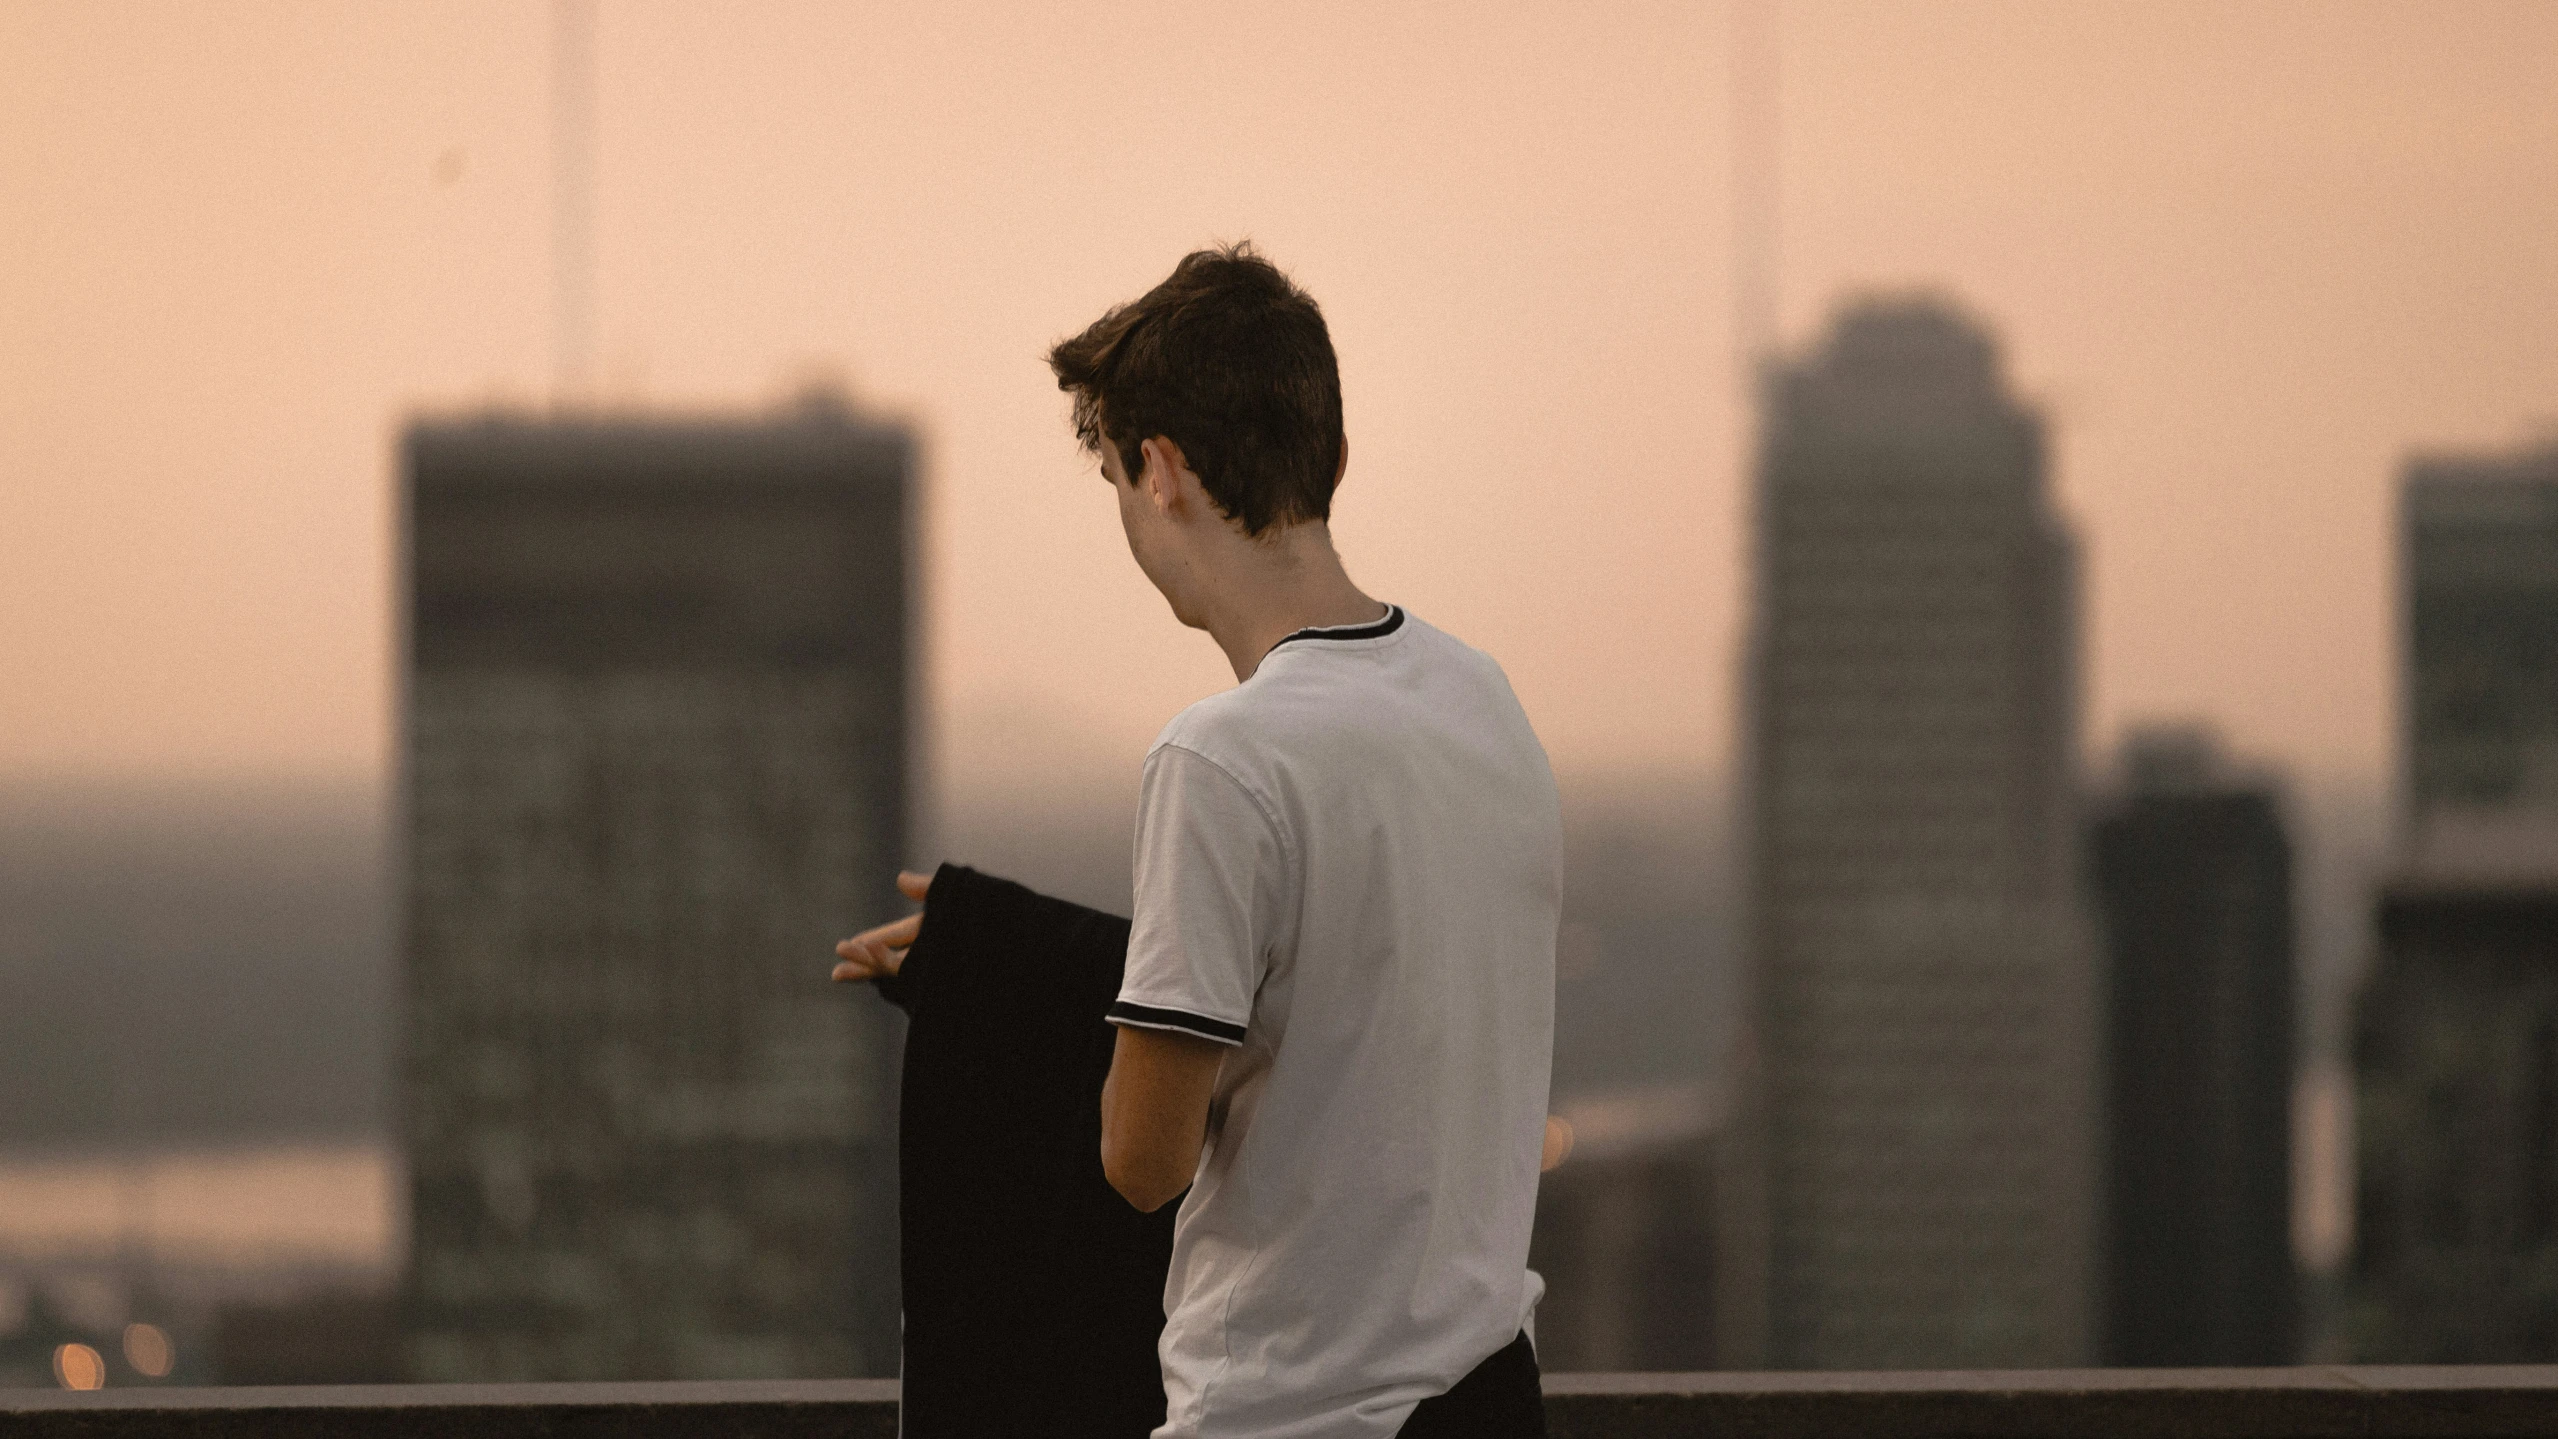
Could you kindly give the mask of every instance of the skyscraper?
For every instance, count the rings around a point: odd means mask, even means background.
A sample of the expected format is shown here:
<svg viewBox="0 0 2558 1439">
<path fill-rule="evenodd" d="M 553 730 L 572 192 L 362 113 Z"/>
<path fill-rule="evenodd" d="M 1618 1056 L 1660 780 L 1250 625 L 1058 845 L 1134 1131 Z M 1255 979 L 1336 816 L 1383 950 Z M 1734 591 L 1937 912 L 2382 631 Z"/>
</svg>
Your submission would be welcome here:
<svg viewBox="0 0 2558 1439">
<path fill-rule="evenodd" d="M 2558 1141 L 2558 823 L 2453 823 L 2434 826 L 2380 891 L 2376 914 L 2380 955 L 2359 1002 L 2355 1037 L 2357 1168 L 2355 1241 L 2343 1331 L 2350 1358 L 2371 1363 L 2550 1363 L 2558 1356 Z"/>
<path fill-rule="evenodd" d="M 2093 1357 L 2097 1052 L 2090 945 L 2080 895 L 2072 774 L 2077 673 L 2075 551 L 2048 501 L 2042 423 L 2005 390 L 1991 338 L 1947 304 L 1919 299 L 1864 302 L 1841 312 L 1819 349 L 1771 376 L 1762 436 L 1746 722 L 1752 1019 L 1742 1061 L 1748 1183 L 1733 1193 L 1717 1318 L 1728 1362 L 1795 1368 L 1992 1367 L 2083 1363 Z"/>
<path fill-rule="evenodd" d="M 2402 852 L 2375 906 L 2380 953 L 2356 1014 L 2357 1219 L 2345 1338 L 2357 1358 L 2386 1362 L 2548 1362 L 2558 1357 L 2558 1191 L 2558 448 L 2517 455 L 2426 459 L 2410 464 L 2402 494 Z"/>
<path fill-rule="evenodd" d="M 404 1115 L 412 1202 L 405 1359 L 419 1380 L 608 1379 L 886 1374 L 897 1364 L 893 1028 L 888 1009 L 827 985 L 832 941 L 892 912 L 906 816 L 908 437 L 819 399 L 767 420 L 475 419 L 414 424 L 404 438 L 407 585 Z"/>
<path fill-rule="evenodd" d="M 2292 853 L 2272 785 L 2232 772 L 2202 730 L 2165 730 L 2136 735 L 2125 747 L 2121 790 L 2094 822 L 2090 855 L 2110 980 L 2108 1232 L 2106 1363 L 2134 1366 L 2278 1365 L 2298 1360 L 2298 1293 L 2291 1242 L 2290 1104 L 2294 1067 Z"/>
<path fill-rule="evenodd" d="M 2507 457 L 2435 457 L 2410 464 L 2401 496 L 2404 791 L 2408 817 L 2417 828 L 2446 810 L 2528 808 L 2558 812 L 2558 447 Z"/>
</svg>

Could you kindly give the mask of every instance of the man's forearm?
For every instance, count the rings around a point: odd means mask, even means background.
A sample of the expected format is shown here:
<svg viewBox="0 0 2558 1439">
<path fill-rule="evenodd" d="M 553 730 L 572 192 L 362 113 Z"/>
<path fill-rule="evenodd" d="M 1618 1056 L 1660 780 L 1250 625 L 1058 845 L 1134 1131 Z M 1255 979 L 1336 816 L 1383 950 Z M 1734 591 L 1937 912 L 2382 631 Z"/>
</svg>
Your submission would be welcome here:
<svg viewBox="0 0 2558 1439">
<path fill-rule="evenodd" d="M 1191 1183 L 1205 1139 L 1207 1114 L 1226 1047 L 1192 1036 L 1123 1025 L 1118 1031 L 1112 1064 L 1102 1090 L 1102 1164 L 1110 1185 L 1140 1211 L 1151 1212 L 1180 1195 Z"/>
</svg>

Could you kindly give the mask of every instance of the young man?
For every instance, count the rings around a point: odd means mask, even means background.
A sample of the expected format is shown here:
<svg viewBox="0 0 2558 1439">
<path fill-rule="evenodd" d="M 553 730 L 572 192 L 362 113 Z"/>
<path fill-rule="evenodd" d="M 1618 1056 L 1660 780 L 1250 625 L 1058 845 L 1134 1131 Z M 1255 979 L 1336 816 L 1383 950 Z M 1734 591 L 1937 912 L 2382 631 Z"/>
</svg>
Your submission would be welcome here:
<svg viewBox="0 0 2558 1439">
<path fill-rule="evenodd" d="M 1445 1431 L 1490 1436 L 1544 1432 L 1526 1324 L 1542 1285 L 1525 1266 L 1546 1119 L 1561 868 L 1558 802 L 1547 759 L 1501 670 L 1490 658 L 1355 587 L 1332 546 L 1327 515 L 1347 459 L 1336 358 L 1318 306 L 1247 245 L 1189 254 L 1156 289 L 1056 346 L 1049 359 L 1116 501 L 1133 558 L 1184 625 L 1207 631 L 1229 659 L 1238 683 L 1175 716 L 1146 757 L 1136 838 L 1135 907 L 1102 1106 L 1102 1163 L 1111 1185 L 1142 1211 L 1187 1194 L 1176 1218 L 1160 1352 L 1167 1408 L 1158 1436 L 1383 1436 Z M 912 919 L 845 943 L 840 978 L 887 971 Z"/>
</svg>

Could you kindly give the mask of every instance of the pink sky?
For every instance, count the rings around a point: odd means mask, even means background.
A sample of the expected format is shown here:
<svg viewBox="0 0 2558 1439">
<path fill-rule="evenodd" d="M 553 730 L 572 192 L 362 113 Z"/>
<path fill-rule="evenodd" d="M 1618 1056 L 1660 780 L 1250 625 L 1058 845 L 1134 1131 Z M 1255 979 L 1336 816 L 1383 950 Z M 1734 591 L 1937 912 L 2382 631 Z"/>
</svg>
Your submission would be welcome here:
<svg viewBox="0 0 2558 1439">
<path fill-rule="evenodd" d="M 1126 558 L 1107 497 L 1073 448 L 1040 351 L 1207 240 L 1251 235 L 1325 303 L 1342 356 L 1354 457 L 1335 532 L 1362 582 L 1501 657 L 1561 766 L 1581 771 L 1717 763 L 1729 750 L 1743 499 L 1730 315 L 1728 15 L 1701 5 L 604 3 L 599 67 L 598 365 L 612 403 L 693 408 L 763 405 L 830 374 L 926 435 L 926 685 L 944 785 L 1020 784 L 1046 765 L 1133 765 L 1164 717 L 1228 679 L 1212 644 L 1174 626 Z M 2381 774 L 2390 748 L 2390 491 L 2409 448 L 2518 444 L 2558 421 L 2558 5 L 1853 3 L 1785 4 L 1782 331 L 1799 346 L 1841 296 L 1866 287 L 1941 286 L 1998 327 L 2015 381 L 2054 417 L 2057 491 L 2088 545 L 2088 743 L 2141 716 L 2197 714 L 2297 772 Z M 547 6 L 532 3 L 220 4 L 23 0 L 0 10 L 0 778 L 379 777 L 392 745 L 390 443 L 407 413 L 544 400 L 551 372 Z"/>
</svg>

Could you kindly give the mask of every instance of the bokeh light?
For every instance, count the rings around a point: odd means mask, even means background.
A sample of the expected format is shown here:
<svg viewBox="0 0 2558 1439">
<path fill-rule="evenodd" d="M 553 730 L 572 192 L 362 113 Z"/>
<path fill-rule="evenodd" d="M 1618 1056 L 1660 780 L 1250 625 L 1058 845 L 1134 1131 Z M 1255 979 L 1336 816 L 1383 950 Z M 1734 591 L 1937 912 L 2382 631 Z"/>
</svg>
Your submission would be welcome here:
<svg viewBox="0 0 2558 1439">
<path fill-rule="evenodd" d="M 174 1345 L 169 1335 L 157 1325 L 139 1322 L 127 1325 L 123 1337 L 123 1347 L 127 1359 L 138 1372 L 153 1379 L 166 1377 L 174 1366 Z"/>
<path fill-rule="evenodd" d="M 1575 1142 L 1575 1133 L 1569 1122 L 1558 1116 L 1550 1115 L 1546 1121 L 1541 1160 L 1541 1172 L 1551 1172 L 1564 1163 L 1569 1156 Z"/>
<path fill-rule="evenodd" d="M 63 1344 L 54 1351 L 53 1365 L 57 1381 L 63 1388 L 75 1390 L 95 1390 L 105 1386 L 106 1366 L 102 1355 L 89 1345 L 74 1342 Z"/>
</svg>

